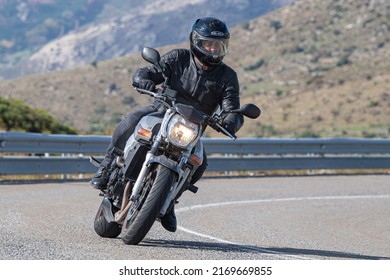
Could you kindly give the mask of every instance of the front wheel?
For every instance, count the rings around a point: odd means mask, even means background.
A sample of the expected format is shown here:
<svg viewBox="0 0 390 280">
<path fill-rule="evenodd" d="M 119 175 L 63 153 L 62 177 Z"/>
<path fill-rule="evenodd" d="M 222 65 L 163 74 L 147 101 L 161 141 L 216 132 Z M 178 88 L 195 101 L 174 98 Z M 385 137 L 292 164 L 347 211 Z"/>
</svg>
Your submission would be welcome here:
<svg viewBox="0 0 390 280">
<path fill-rule="evenodd" d="M 125 244 L 137 245 L 144 238 L 149 231 L 158 216 L 161 209 L 175 180 L 175 173 L 171 170 L 161 165 L 153 165 L 147 177 L 139 198 L 135 201 L 132 204 L 127 215 L 122 228 L 122 239 Z"/>
</svg>

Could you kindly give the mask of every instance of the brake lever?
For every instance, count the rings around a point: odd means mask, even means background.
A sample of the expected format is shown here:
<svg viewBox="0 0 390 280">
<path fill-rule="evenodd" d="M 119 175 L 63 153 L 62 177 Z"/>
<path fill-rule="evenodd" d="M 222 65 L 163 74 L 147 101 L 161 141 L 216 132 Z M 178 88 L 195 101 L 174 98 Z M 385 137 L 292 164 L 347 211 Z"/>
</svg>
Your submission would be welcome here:
<svg viewBox="0 0 390 280">
<path fill-rule="evenodd" d="M 212 117 L 211 115 L 207 121 L 209 126 L 210 126 L 215 130 L 218 132 L 220 132 L 229 137 L 233 139 L 237 139 L 237 137 L 233 134 L 232 134 L 223 127 L 219 122 L 221 121 L 221 117 L 219 115 L 215 114 Z"/>
<path fill-rule="evenodd" d="M 232 134 L 228 131 L 222 126 L 218 123 L 214 124 L 217 126 L 220 131 L 221 132 L 225 135 L 235 140 L 236 139 L 237 139 L 236 135 Z"/>
</svg>

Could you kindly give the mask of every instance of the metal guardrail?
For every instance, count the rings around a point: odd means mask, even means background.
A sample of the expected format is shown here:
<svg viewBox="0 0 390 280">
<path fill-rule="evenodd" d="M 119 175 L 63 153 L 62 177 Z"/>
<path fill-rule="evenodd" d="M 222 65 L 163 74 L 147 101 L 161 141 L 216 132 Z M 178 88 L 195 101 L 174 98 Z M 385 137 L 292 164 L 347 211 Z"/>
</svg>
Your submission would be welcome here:
<svg viewBox="0 0 390 280">
<path fill-rule="evenodd" d="M 216 139 L 204 138 L 204 142 L 209 161 L 208 171 L 230 171 L 293 170 L 336 169 L 390 169 L 390 139 L 319 139 L 315 138 L 289 139 L 239 139 L 235 140 L 225 139 Z M 103 155 L 110 141 L 110 136 L 96 136 L 52 135 L 31 133 L 1 132 L 0 137 L 0 175 L 45 174 L 76 174 L 93 173 L 97 170 L 89 161 L 89 155 Z"/>
</svg>

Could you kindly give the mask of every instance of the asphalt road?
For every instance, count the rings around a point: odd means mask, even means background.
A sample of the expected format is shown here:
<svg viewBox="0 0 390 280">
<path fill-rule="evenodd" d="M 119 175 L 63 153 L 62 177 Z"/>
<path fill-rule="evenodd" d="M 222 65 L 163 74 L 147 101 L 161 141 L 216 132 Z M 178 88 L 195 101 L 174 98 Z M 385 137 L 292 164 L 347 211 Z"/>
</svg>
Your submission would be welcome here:
<svg viewBox="0 0 390 280">
<path fill-rule="evenodd" d="M 185 193 L 176 208 L 179 227 L 176 233 L 166 232 L 157 221 L 142 243 L 136 246 L 125 245 L 120 238 L 112 239 L 101 238 L 94 232 L 93 225 L 94 216 L 101 200 L 97 191 L 90 188 L 86 182 L 9 185 L 0 184 L 0 260 L 38 259 L 43 260 L 121 259 L 158 260 L 185 260 L 189 259 L 204 260 L 252 260 L 265 259 L 269 260 L 322 259 L 390 259 L 390 175 L 365 175 L 358 176 L 255 177 L 245 178 L 202 179 L 198 183 L 199 190 L 197 194 Z"/>
</svg>

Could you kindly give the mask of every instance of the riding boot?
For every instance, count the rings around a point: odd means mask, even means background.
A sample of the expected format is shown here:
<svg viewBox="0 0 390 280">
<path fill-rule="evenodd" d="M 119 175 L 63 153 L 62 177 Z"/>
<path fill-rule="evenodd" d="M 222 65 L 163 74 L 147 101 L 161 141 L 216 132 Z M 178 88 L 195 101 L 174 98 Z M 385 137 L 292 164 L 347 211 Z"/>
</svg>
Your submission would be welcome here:
<svg viewBox="0 0 390 280">
<path fill-rule="evenodd" d="M 91 186 L 94 188 L 102 191 L 106 189 L 106 186 L 108 182 L 109 178 L 109 172 L 108 167 L 103 166 L 101 167 L 100 167 L 90 182 L 90 186 Z"/>
<path fill-rule="evenodd" d="M 163 227 L 167 230 L 171 232 L 175 232 L 177 228 L 177 221 L 174 210 L 174 206 L 172 206 L 171 210 L 161 217 L 161 223 Z"/>
</svg>

